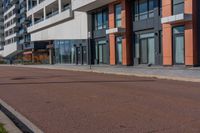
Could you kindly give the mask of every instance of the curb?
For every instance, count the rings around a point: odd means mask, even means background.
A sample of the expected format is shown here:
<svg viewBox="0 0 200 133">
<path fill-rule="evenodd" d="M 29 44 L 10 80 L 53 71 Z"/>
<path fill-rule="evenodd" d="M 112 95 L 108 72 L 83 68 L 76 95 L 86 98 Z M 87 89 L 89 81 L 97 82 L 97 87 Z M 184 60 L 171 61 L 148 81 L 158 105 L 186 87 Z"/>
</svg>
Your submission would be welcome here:
<svg viewBox="0 0 200 133">
<path fill-rule="evenodd" d="M 26 118 L 14 109 L 2 100 L 0 98 L 0 110 L 15 124 L 22 132 L 27 133 L 45 133 L 37 127 L 31 122 Z"/>
<path fill-rule="evenodd" d="M 90 69 L 92 70 L 86 69 L 88 70 L 81 69 L 77 69 L 61 68 L 46 67 L 30 66 L 15 66 L 18 67 L 29 68 L 42 69 L 57 70 L 64 70 L 68 71 L 81 72 L 86 72 L 90 73 L 88 72 L 103 74 L 121 75 L 122 76 L 134 76 L 138 77 L 151 78 L 155 78 L 164 80 L 168 80 L 179 81 L 189 82 L 200 83 L 200 79 L 189 78 L 177 77 L 164 76 L 156 75 L 150 74 L 152 75 L 147 74 L 149 75 L 136 73 L 135 74 L 131 73 L 115 72 L 116 73 L 112 72 L 108 72 L 95 70 Z"/>
</svg>

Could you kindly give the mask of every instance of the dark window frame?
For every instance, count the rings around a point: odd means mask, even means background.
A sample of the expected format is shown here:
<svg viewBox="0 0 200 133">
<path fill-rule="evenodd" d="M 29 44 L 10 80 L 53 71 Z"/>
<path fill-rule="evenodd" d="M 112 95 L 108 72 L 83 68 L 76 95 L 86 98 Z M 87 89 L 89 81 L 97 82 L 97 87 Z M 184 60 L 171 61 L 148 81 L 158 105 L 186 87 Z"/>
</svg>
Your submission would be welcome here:
<svg viewBox="0 0 200 133">
<path fill-rule="evenodd" d="M 133 2 L 134 6 L 133 4 L 134 10 L 133 8 L 134 12 L 133 10 L 134 15 L 133 13 L 134 19 L 134 21 L 138 21 L 147 19 L 152 18 L 154 18 L 155 14 L 154 15 L 155 5 L 156 0 L 153 0 L 153 4 L 153 9 L 150 10 L 150 1 L 152 1 L 152 0 L 145 0 L 147 5 L 147 11 L 145 13 L 147 14 L 141 13 L 140 12 L 140 0 L 136 0 Z M 147 15 L 147 17 L 145 19 L 141 19 L 142 14 L 143 15 Z"/>
<path fill-rule="evenodd" d="M 115 23 L 115 27 L 121 27 L 122 25 L 122 4 L 120 3 L 116 4 L 114 6 L 114 17 Z M 120 18 L 117 18 L 117 10 L 116 12 L 117 6 L 120 6 L 121 7 Z M 117 23 L 120 22 L 120 25 L 117 26 Z"/>
<path fill-rule="evenodd" d="M 93 21 L 94 27 L 93 25 L 94 29 L 94 30 L 98 30 L 107 29 L 109 26 L 108 22 L 109 24 L 109 19 L 108 14 L 109 16 L 108 9 L 106 8 L 104 9 L 99 10 L 94 13 L 93 14 Z M 98 25 L 98 14 L 101 14 L 101 19 L 102 23 L 101 21 L 101 28 L 99 28 L 100 25 Z M 105 16 L 106 14 L 106 18 Z"/>
</svg>

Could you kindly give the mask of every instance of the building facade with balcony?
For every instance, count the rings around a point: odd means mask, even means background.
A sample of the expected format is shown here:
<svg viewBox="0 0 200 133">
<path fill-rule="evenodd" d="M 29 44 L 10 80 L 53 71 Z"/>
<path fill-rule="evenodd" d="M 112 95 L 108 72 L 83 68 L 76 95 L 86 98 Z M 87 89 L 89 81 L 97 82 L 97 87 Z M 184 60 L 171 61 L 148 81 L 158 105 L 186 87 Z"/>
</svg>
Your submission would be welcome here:
<svg viewBox="0 0 200 133">
<path fill-rule="evenodd" d="M 4 2 L 0 1 L 0 51 L 2 51 L 4 46 L 4 24 L 3 11 L 3 3 Z"/>
<path fill-rule="evenodd" d="M 200 4 L 198 0 L 173 0 L 171 1 L 163 1 L 162 12 L 163 15 L 161 20 L 162 24 L 163 36 L 163 64 L 166 65 L 185 65 L 192 66 L 199 65 L 199 59 L 200 61 L 199 55 L 200 51 L 199 38 L 199 25 L 198 27 L 199 19 L 199 14 L 200 8 L 199 4 Z"/>
<path fill-rule="evenodd" d="M 50 63 L 63 64 L 87 64 L 88 60 L 88 56 L 87 52 L 88 52 L 87 42 L 88 34 L 87 29 L 88 31 L 87 24 L 87 14 L 84 12 L 73 12 L 71 8 L 71 0 L 27 0 L 27 16 L 31 22 L 29 26 L 27 31 L 31 34 L 31 42 L 39 42 L 45 44 L 48 50 L 49 48 L 49 57 Z"/>
<path fill-rule="evenodd" d="M 92 64 L 131 65 L 139 65 L 148 66 L 157 65 L 172 66 L 176 65 L 195 66 L 200 65 L 200 58 L 199 31 L 200 27 L 198 26 L 200 13 L 199 12 L 200 8 L 198 0 L 102 0 L 72 0 L 72 9 L 75 11 L 87 12 L 88 16 L 88 27 L 91 53 L 90 57 Z"/>
<path fill-rule="evenodd" d="M 10 56 L 20 49 L 20 46 L 17 45 L 18 39 L 17 35 L 18 31 L 18 27 L 19 25 L 18 20 L 18 16 L 19 14 L 17 13 L 19 8 L 18 7 L 18 1 L 14 0 L 13 1 L 9 0 L 4 0 L 3 3 L 3 8 L 4 26 L 4 42 L 5 44 L 2 51 L 1 52 L 1 56 L 6 57 Z"/>
</svg>

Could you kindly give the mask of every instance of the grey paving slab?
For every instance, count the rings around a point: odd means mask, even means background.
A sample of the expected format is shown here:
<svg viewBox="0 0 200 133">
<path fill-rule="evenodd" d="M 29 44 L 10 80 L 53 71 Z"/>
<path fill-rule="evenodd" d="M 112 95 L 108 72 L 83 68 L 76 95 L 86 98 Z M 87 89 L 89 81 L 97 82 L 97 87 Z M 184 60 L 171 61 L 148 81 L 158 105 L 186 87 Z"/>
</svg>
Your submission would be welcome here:
<svg viewBox="0 0 200 133">
<path fill-rule="evenodd" d="M 83 66 L 81 65 L 24 65 L 17 65 L 17 67 L 27 67 L 36 68 L 55 69 L 65 70 L 78 71 L 92 72 L 101 73 L 113 74 L 122 75 L 126 75 L 144 77 L 152 77 L 162 79 L 177 80 L 181 81 L 200 82 L 200 68 L 196 68 L 178 67 L 164 67 L 160 66 L 154 67 L 143 67 L 123 66 L 112 66 L 106 65 L 92 66 L 92 70 L 88 65 Z"/>
</svg>

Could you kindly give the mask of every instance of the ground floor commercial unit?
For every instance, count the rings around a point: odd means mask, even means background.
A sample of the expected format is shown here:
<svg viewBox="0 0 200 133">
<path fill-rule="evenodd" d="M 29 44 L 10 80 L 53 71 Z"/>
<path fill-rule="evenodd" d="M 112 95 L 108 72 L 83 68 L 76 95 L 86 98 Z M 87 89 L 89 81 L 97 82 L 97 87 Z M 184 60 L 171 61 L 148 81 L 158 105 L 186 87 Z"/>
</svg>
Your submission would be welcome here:
<svg viewBox="0 0 200 133">
<path fill-rule="evenodd" d="M 102 1 L 98 0 L 81 2 L 81 0 L 73 0 L 69 2 L 64 1 L 63 5 L 67 5 L 66 10 L 59 10 L 58 14 L 54 14 L 49 17 L 45 17 L 53 7 L 48 5 L 48 3 L 38 3 L 38 5 L 47 4 L 45 7 L 50 9 L 47 10 L 40 6 L 41 10 L 34 10 L 36 6 L 27 13 L 34 23 L 28 28 L 32 41 L 49 41 L 51 46 L 47 47 L 51 56 L 49 58 L 53 64 L 90 64 L 99 65 L 103 64 L 112 65 L 155 66 L 153 65 L 166 66 L 182 65 L 189 66 L 198 66 L 200 63 L 200 43 L 198 35 L 200 27 L 198 27 L 199 18 L 198 20 L 200 6 L 199 8 L 197 0 L 174 0 L 170 1 L 162 0 L 106 0 Z M 54 4 L 57 6 L 57 0 Z M 63 8 L 60 5 L 58 9 Z"/>
<path fill-rule="evenodd" d="M 81 65 L 86 64 L 84 65 L 88 64 L 88 51 L 87 40 L 54 40 L 53 43 L 53 63 L 58 64 L 77 64 Z"/>
<path fill-rule="evenodd" d="M 199 30 L 198 21 L 200 8 L 197 0 L 174 0 L 170 1 L 158 0 L 115 0 L 107 2 L 101 2 L 97 0 L 95 1 L 81 4 L 81 1 L 75 9 L 75 10 L 87 12 L 88 16 L 88 26 L 90 37 L 90 45 L 89 43 L 91 53 L 90 57 L 92 64 L 126 65 L 143 65 L 150 66 L 155 65 L 172 66 L 176 65 L 197 66 L 200 64 L 200 46 L 198 36 Z"/>
</svg>

